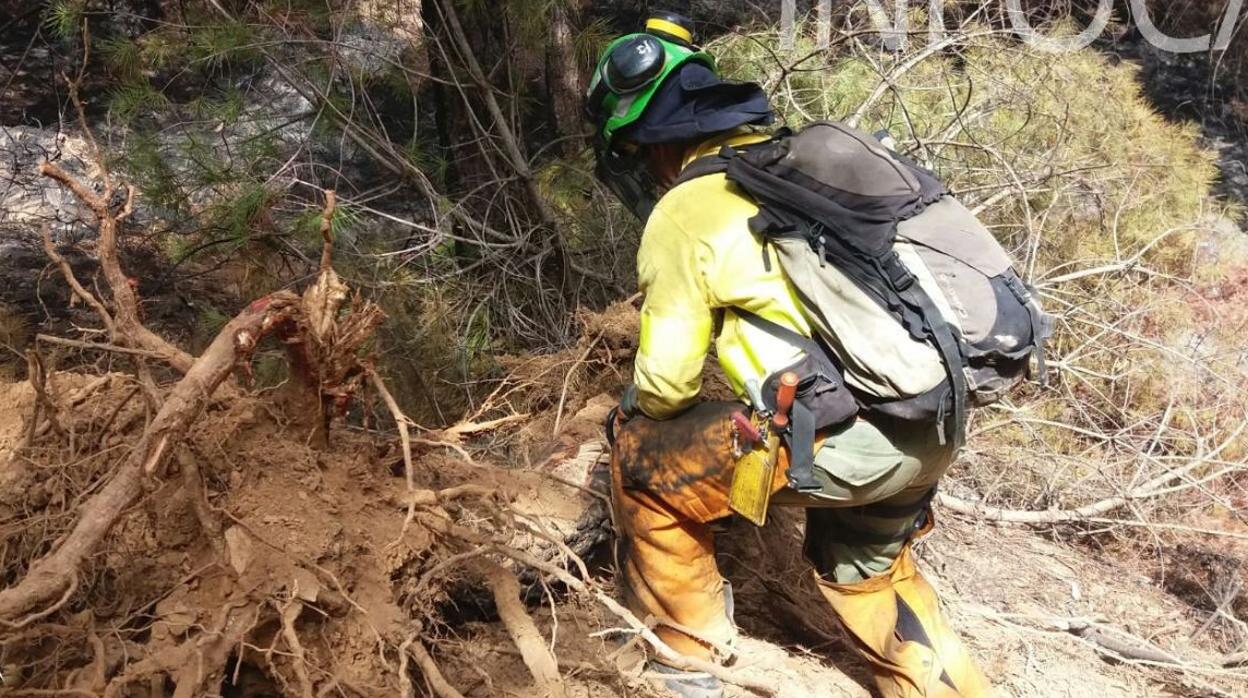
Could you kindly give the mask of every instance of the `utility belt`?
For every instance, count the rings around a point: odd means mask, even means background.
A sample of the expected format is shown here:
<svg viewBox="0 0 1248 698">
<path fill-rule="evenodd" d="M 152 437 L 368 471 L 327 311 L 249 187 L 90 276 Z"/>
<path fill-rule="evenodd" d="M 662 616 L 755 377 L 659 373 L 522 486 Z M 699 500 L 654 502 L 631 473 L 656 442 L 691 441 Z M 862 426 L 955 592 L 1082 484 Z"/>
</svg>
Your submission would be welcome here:
<svg viewBox="0 0 1248 698">
<path fill-rule="evenodd" d="M 736 463 L 729 493 L 729 505 L 732 510 L 759 526 L 765 525 L 770 498 L 775 488 L 776 476 L 783 441 L 788 448 L 788 463 L 785 475 L 789 487 L 801 492 L 815 492 L 822 488 L 813 475 L 813 449 L 815 434 L 814 415 L 797 400 L 801 382 L 798 372 L 787 370 L 776 375 L 774 392 L 770 389 L 771 379 L 761 388 L 756 381 L 747 381 L 747 391 L 754 408 L 750 417 L 743 412 L 734 412 L 731 417 L 733 457 Z M 769 403 L 763 395 L 775 395 Z"/>
<path fill-rule="evenodd" d="M 844 502 L 818 496 L 830 484 L 826 477 L 818 479 L 809 471 L 813 487 L 800 489 L 793 484 L 801 479 L 794 471 L 803 462 L 793 456 L 795 452 L 806 452 L 813 458 L 817 436 L 806 446 L 795 445 L 794 400 L 799 381 L 792 372 L 781 378 L 774 412 L 768 409 L 751 410 L 740 403 L 704 403 L 668 424 L 642 419 L 646 424 L 641 432 L 627 442 L 628 458 L 621 464 L 625 487 L 678 487 L 694 470 L 657 475 L 658 464 L 681 459 L 698 466 L 703 478 L 731 478 L 717 487 L 728 486 L 728 507 L 756 525 L 764 525 L 773 494 L 782 493 L 780 505 L 813 508 L 834 508 L 850 516 L 837 516 L 836 542 L 851 544 L 887 544 L 907 538 L 927 522 L 926 512 L 935 491 L 930 490 L 907 503 L 888 502 L 846 506 Z M 606 418 L 605 433 L 615 452 L 618 407 Z M 637 443 L 652 444 L 647 456 L 637 454 Z M 758 404 L 766 404 L 756 395 L 750 399 Z M 862 527 L 855 525 L 858 515 L 862 515 Z"/>
</svg>

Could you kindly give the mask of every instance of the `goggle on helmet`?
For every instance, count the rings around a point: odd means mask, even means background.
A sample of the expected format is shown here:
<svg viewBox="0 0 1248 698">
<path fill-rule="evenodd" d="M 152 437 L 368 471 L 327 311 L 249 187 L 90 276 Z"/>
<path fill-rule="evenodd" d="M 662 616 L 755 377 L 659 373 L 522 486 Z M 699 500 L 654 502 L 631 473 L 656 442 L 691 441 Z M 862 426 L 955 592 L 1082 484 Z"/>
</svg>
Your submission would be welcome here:
<svg viewBox="0 0 1248 698">
<path fill-rule="evenodd" d="M 646 20 L 644 32 L 622 36 L 611 43 L 602 54 L 586 93 L 585 104 L 586 114 L 599 128 L 595 141 L 600 151 L 609 148 L 615 133 L 640 119 L 652 97 L 668 75 L 689 61 L 698 61 L 715 71 L 714 59 L 694 45 L 691 20 L 674 13 L 660 13 Z"/>
</svg>

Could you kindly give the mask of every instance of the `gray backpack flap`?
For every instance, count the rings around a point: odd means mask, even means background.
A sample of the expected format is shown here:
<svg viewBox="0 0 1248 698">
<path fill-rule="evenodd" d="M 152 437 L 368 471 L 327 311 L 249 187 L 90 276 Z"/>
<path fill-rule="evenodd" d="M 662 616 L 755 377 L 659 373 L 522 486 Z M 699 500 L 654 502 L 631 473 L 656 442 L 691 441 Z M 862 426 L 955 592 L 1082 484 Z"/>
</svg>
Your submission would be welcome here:
<svg viewBox="0 0 1248 698">
<path fill-rule="evenodd" d="M 739 149 L 727 148 L 686 168 L 681 180 L 721 171 L 760 206 L 750 228 L 770 242 L 788 278 L 797 290 L 816 334 L 863 411 L 888 418 L 936 424 L 942 439 L 963 444 L 967 408 L 992 402 L 1025 377 L 1035 355 L 1043 379 L 1043 342 L 1050 332 L 1049 321 L 1015 271 L 1011 260 L 986 228 L 930 173 L 881 145 L 874 137 L 835 122 L 816 122 L 796 132 L 782 130 L 771 140 Z"/>
<path fill-rule="evenodd" d="M 1051 319 L 1042 312 L 1034 296 L 1014 270 L 1012 260 L 984 225 L 964 205 L 947 195 L 898 225 L 895 246 L 907 267 L 914 271 L 945 317 L 960 333 L 971 404 L 984 406 L 998 400 L 1028 374 L 1031 356 L 1036 356 L 1041 380 L 1046 374 L 1042 347 L 1051 332 Z"/>
</svg>

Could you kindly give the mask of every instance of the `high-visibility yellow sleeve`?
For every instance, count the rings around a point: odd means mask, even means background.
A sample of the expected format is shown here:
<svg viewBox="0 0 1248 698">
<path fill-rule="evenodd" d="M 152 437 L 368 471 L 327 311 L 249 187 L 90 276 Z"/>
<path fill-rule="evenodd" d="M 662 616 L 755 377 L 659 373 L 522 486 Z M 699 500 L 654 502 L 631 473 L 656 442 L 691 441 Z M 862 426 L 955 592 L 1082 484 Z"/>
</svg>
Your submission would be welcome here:
<svg viewBox="0 0 1248 698">
<path fill-rule="evenodd" d="M 638 253 L 639 286 L 645 297 L 641 313 L 641 332 L 634 370 L 634 382 L 637 387 L 639 407 L 648 416 L 659 420 L 673 416 L 692 404 L 700 392 L 703 365 L 709 349 L 713 330 L 713 315 L 704 284 L 708 251 L 701 241 L 693 239 L 659 207 L 653 212 L 647 224 Z"/>
</svg>

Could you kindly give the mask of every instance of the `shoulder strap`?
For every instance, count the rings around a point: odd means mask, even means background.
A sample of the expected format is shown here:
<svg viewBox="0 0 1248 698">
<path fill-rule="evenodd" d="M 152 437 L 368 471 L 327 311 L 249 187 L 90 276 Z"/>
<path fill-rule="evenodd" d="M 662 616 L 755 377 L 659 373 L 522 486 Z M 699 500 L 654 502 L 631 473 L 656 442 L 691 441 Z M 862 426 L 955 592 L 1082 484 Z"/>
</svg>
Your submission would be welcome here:
<svg viewBox="0 0 1248 698">
<path fill-rule="evenodd" d="M 1011 274 L 1005 278 L 1006 284 L 1009 289 L 1026 309 L 1031 323 L 1032 339 L 1037 365 L 1037 371 L 1036 380 L 1043 386 L 1048 386 L 1048 375 L 1046 359 L 1046 341 L 1052 334 L 1052 317 L 1044 313 L 1040 308 L 1034 297 L 1033 291 L 1016 275 Z"/>
<path fill-rule="evenodd" d="M 736 146 L 723 145 L 715 154 L 701 157 L 695 160 L 685 167 L 672 185 L 673 188 L 678 185 L 696 178 L 712 174 L 727 172 L 728 168 L 728 163 L 740 153 L 756 147 L 777 142 L 792 135 L 792 131 L 787 128 L 781 128 L 772 134 L 771 138 L 762 141 Z"/>
<path fill-rule="evenodd" d="M 708 175 L 727 171 L 729 158 L 722 152 L 698 158 L 685 167 L 672 185 L 673 188 L 693 179 Z"/>
<path fill-rule="evenodd" d="M 730 310 L 742 319 L 759 329 L 798 347 L 808 354 L 822 351 L 822 347 L 813 339 L 742 308 L 734 306 Z"/>
</svg>

